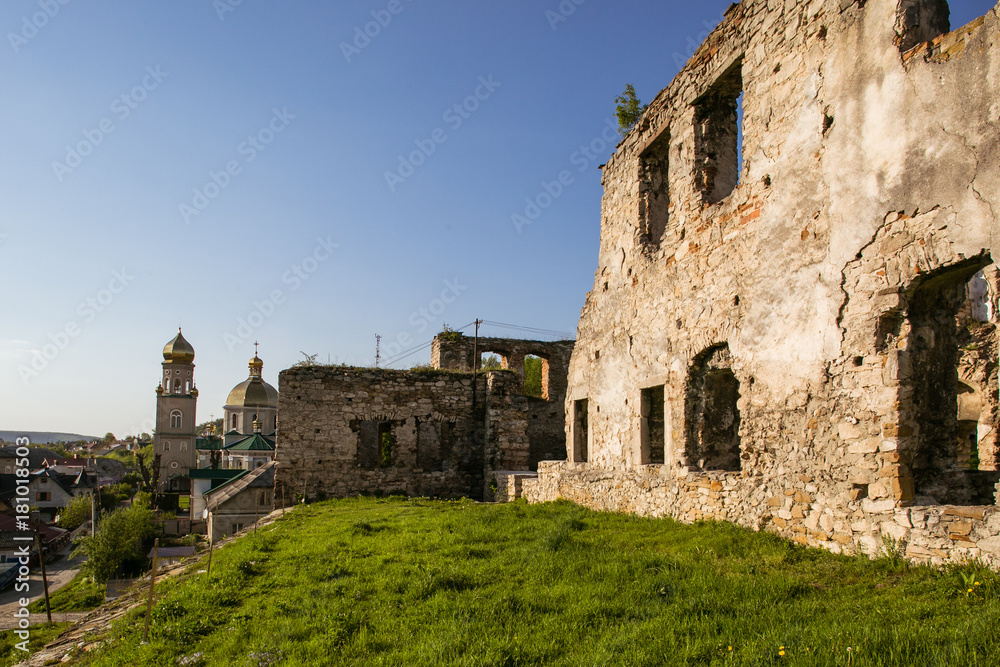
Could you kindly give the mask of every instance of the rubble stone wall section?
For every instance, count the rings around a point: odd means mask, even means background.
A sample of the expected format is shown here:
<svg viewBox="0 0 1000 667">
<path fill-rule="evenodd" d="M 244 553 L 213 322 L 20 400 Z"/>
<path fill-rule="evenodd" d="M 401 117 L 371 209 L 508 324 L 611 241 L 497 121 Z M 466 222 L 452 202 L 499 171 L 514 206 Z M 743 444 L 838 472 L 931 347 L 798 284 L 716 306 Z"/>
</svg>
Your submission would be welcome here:
<svg viewBox="0 0 1000 667">
<path fill-rule="evenodd" d="M 309 498 L 350 496 L 365 493 L 392 493 L 438 497 L 481 497 L 483 484 L 483 412 L 486 402 L 486 377 L 477 379 L 479 410 L 473 412 L 472 379 L 470 374 L 327 367 L 307 367 L 287 369 L 280 374 L 279 419 L 276 454 L 279 464 L 277 483 L 284 486 L 289 498 L 299 494 Z M 361 431 L 364 422 L 390 425 L 393 442 L 389 465 L 362 468 Z M 433 470 L 418 456 L 421 438 L 436 438 L 438 456 L 432 458 Z"/>
<path fill-rule="evenodd" d="M 414 496 L 482 498 L 488 494 L 492 470 L 528 471 L 527 399 L 521 394 L 522 379 L 512 371 L 492 371 L 477 377 L 475 399 L 471 373 L 440 371 L 400 371 L 316 366 L 285 370 L 280 376 L 279 410 L 280 418 L 276 448 L 278 497 L 342 497 L 360 494 L 402 494 Z"/>
<path fill-rule="evenodd" d="M 587 444 L 585 461 L 540 464 L 538 480 L 523 480 L 524 494 L 534 502 L 564 497 L 596 508 L 672 516 L 685 520 L 718 518 L 836 551 L 873 553 L 886 544 L 898 545 L 913 559 L 937 562 L 977 557 L 999 563 L 995 437 L 980 439 L 979 470 L 971 469 L 956 429 L 973 418 L 961 416 L 960 383 L 979 385 L 981 435 L 995 426 L 996 348 L 977 361 L 966 353 L 995 337 L 995 324 L 971 341 L 959 328 L 966 283 L 980 270 L 992 271 L 1000 205 L 1000 138 L 996 100 L 1000 98 L 1000 22 L 997 11 L 944 35 L 941 0 L 746 0 L 734 6 L 671 84 L 659 94 L 604 167 L 601 241 L 594 289 L 586 296 L 569 370 L 566 403 L 569 440 Z M 695 399 L 738 422 L 738 469 L 718 470 L 696 450 Z M 731 390 L 713 395 L 702 364 L 724 355 Z M 663 443 L 650 443 L 649 397 L 662 395 Z M 732 166 L 737 92 L 742 92 L 742 158 L 732 184 Z M 572 419 L 573 406 L 586 399 L 586 420 Z"/>
<path fill-rule="evenodd" d="M 526 397 L 527 421 L 527 432 L 529 447 L 526 469 L 535 469 L 540 460 L 564 460 L 566 448 L 565 415 L 566 383 L 569 361 L 575 344 L 571 341 L 546 342 L 542 341 L 483 337 L 477 340 L 454 331 L 437 335 L 432 344 L 431 365 L 436 368 L 466 371 L 472 371 L 475 352 L 496 354 L 500 359 L 502 368 L 517 372 L 523 383 L 525 357 L 531 355 L 539 357 L 543 363 L 542 384 L 542 398 Z M 521 470 L 519 466 L 510 470 Z"/>
</svg>

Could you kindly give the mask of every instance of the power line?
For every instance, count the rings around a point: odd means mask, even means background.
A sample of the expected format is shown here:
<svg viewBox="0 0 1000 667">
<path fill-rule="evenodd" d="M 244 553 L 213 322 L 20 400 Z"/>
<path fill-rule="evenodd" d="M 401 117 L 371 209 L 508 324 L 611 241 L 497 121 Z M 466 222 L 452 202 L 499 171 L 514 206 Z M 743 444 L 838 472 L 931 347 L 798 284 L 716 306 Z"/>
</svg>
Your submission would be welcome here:
<svg viewBox="0 0 1000 667">
<path fill-rule="evenodd" d="M 567 332 L 557 331 L 531 327 L 527 327 L 491 321 L 480 321 L 483 324 L 515 330 L 523 331 L 539 335 L 541 334 L 571 339 L 575 338 L 574 334 Z M 407 358 L 432 346 L 433 338 L 418 347 L 409 350 L 383 362 L 384 367 L 389 367 Z M 451 331 L 461 332 L 475 325 L 475 321 L 454 329 Z"/>
<path fill-rule="evenodd" d="M 567 336 L 571 338 L 575 335 L 569 332 L 550 330 L 538 328 L 515 325 L 490 321 L 485 321 L 484 324 L 503 328 L 556 336 Z"/>
<path fill-rule="evenodd" d="M 390 366 L 429 347 L 433 344 L 433 339 L 425 343 L 418 347 L 401 354 L 386 361 L 383 363 L 386 367 Z M 472 326 L 476 323 L 475 322 L 471 322 L 463 326 L 452 330 L 459 332 Z"/>
</svg>

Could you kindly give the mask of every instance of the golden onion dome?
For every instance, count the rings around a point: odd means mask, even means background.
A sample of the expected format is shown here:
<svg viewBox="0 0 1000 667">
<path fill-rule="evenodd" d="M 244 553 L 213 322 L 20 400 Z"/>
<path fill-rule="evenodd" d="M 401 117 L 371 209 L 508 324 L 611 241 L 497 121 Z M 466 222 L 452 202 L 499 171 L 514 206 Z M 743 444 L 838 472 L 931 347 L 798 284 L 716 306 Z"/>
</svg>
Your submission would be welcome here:
<svg viewBox="0 0 1000 667">
<path fill-rule="evenodd" d="M 259 408 L 278 408 L 278 390 L 258 377 L 251 377 L 233 388 L 226 401 L 226 408 L 252 407 Z"/>
<path fill-rule="evenodd" d="M 163 352 L 164 361 L 168 363 L 189 364 L 194 362 L 195 352 L 192 346 L 183 336 L 180 329 L 176 337 L 165 345 Z"/>
<path fill-rule="evenodd" d="M 263 367 L 263 362 L 259 357 L 255 355 L 249 362 L 249 366 L 251 369 L 258 368 L 258 369 Z"/>
</svg>

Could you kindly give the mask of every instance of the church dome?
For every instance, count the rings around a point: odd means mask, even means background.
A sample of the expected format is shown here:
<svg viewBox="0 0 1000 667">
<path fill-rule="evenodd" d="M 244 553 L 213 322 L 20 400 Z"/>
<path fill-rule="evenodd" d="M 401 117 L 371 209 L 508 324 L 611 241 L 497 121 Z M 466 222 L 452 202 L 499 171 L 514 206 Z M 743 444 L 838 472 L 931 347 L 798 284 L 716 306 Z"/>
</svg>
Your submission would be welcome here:
<svg viewBox="0 0 1000 667">
<path fill-rule="evenodd" d="M 273 386 L 265 382 L 262 378 L 262 372 L 263 362 L 256 354 L 249 362 L 250 377 L 232 389 L 225 404 L 227 408 L 245 407 L 260 408 L 277 408 L 278 392 Z"/>
<path fill-rule="evenodd" d="M 188 364 L 193 363 L 195 356 L 195 352 L 192 346 L 183 336 L 179 329 L 176 337 L 165 345 L 163 352 L 164 362 Z"/>
<path fill-rule="evenodd" d="M 226 408 L 246 407 L 267 408 L 278 408 L 278 390 L 258 377 L 254 377 L 246 380 L 232 389 L 226 401 Z"/>
</svg>

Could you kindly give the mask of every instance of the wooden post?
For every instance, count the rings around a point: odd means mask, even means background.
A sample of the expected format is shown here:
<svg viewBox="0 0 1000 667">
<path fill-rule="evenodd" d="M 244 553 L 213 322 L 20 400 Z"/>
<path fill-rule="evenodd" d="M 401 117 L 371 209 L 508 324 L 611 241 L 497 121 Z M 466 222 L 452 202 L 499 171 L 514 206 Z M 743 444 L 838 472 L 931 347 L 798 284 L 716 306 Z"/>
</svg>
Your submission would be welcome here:
<svg viewBox="0 0 1000 667">
<path fill-rule="evenodd" d="M 52 618 L 45 565 L 45 561 L 40 531 L 40 524 L 36 521 L 36 527 L 35 538 L 42 578 L 46 612 L 48 622 L 52 624 Z"/>
<path fill-rule="evenodd" d="M 213 524 L 211 511 L 208 515 L 208 535 L 210 547 L 209 552 L 207 570 L 206 575 L 209 576 L 211 569 L 212 555 L 214 547 Z"/>
<path fill-rule="evenodd" d="M 154 543 L 151 576 L 151 578 L 145 621 L 144 636 L 143 642 L 148 642 L 148 634 L 155 583 L 157 566 L 159 538 L 155 538 Z"/>
</svg>

